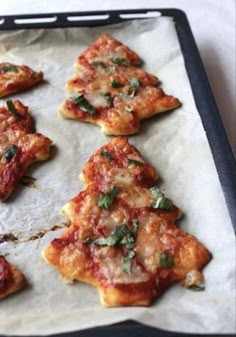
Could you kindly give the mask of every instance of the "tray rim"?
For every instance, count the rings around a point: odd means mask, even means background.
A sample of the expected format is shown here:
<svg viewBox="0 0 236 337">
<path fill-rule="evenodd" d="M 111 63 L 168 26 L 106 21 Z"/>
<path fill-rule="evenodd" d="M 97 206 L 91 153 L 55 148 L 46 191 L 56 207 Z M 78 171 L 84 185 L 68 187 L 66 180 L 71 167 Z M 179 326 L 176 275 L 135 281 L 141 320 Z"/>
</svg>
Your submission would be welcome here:
<svg viewBox="0 0 236 337">
<path fill-rule="evenodd" d="M 223 192 L 231 219 L 233 228 L 236 234 L 236 162 L 215 101 L 193 34 L 186 15 L 184 11 L 176 8 L 144 8 L 140 9 L 123 9 L 94 11 L 66 12 L 58 12 L 11 15 L 0 15 L 0 21 L 4 20 L 0 25 L 0 31 L 7 31 L 23 29 L 67 28 L 71 27 L 98 26 L 113 24 L 140 18 L 121 18 L 119 14 L 145 14 L 149 12 L 160 12 L 162 16 L 169 16 L 173 18 L 175 23 L 177 33 L 182 52 L 187 73 L 193 94 L 195 103 L 201 119 L 207 138 Z M 135 333 L 136 337 L 142 336 L 142 333 L 148 333 L 150 337 L 156 337 L 205 336 L 206 334 L 196 334 L 176 332 L 155 328 L 141 324 L 133 320 L 95 328 L 65 333 L 50 335 L 61 337 L 75 337 L 110 336 L 111 332 L 113 337 L 127 337 L 131 336 L 123 333 Z M 21 19 L 33 19 L 54 18 L 58 18 L 53 22 L 43 22 L 20 24 L 16 24 L 14 20 Z M 67 16 L 74 17 L 98 16 L 100 15 L 110 15 L 107 19 L 72 21 L 67 20 Z M 209 336 L 234 336 L 234 334 L 207 334 Z M 197 86 L 200 82 L 204 87 Z M 4 337 L 6 335 L 0 335 L 0 337 Z"/>
</svg>

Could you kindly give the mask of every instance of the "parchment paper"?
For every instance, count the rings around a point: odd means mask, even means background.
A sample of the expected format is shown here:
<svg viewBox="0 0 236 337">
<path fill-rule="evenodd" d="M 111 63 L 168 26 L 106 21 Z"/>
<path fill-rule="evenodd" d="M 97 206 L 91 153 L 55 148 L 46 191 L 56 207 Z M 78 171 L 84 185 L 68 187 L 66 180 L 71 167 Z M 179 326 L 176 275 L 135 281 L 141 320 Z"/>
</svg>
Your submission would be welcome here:
<svg viewBox="0 0 236 337">
<path fill-rule="evenodd" d="M 173 286 L 149 308 L 123 308 L 109 309 L 101 307 L 96 289 L 91 286 L 78 282 L 72 285 L 63 284 L 58 272 L 44 262 L 41 257 L 41 250 L 55 237 L 59 237 L 63 230 L 49 233 L 39 240 L 22 243 L 4 243 L 0 245 L 0 254 L 8 254 L 8 260 L 23 270 L 29 282 L 29 286 L 24 290 L 0 301 L 0 333 L 11 334 L 45 334 L 70 331 L 112 323 L 128 319 L 132 319 L 163 329 L 199 333 L 216 332 L 232 333 L 235 329 L 235 261 L 234 234 L 217 174 L 202 124 L 194 102 L 175 29 L 174 23 L 171 18 L 140 20 L 105 27 L 18 31 L 0 33 L 0 61 L 7 61 L 27 65 L 44 71 L 46 81 L 33 89 L 13 96 L 22 100 L 24 104 L 30 107 L 30 111 L 35 119 L 37 131 L 49 136 L 54 142 L 50 161 L 34 165 L 26 173 L 36 178 L 36 189 L 19 185 L 16 191 L 8 201 L 0 205 L 0 233 L 14 232 L 26 236 L 64 221 L 59 212 L 63 205 L 84 187 L 77 177 L 92 152 L 112 139 L 101 134 L 99 128 L 89 124 L 68 120 L 63 120 L 57 117 L 57 107 L 65 97 L 64 86 L 69 77 L 74 73 L 72 66 L 78 55 L 102 33 L 110 33 L 136 51 L 145 61 L 144 68 L 159 77 L 166 92 L 180 98 L 182 107 L 174 111 L 143 122 L 140 133 L 130 138 L 130 142 L 136 146 L 150 163 L 156 168 L 161 178 L 161 188 L 183 211 L 185 215 L 179 224 L 182 228 L 195 235 L 213 253 L 213 259 L 205 269 L 206 290 L 202 292 L 192 292 L 177 285 Z"/>
</svg>

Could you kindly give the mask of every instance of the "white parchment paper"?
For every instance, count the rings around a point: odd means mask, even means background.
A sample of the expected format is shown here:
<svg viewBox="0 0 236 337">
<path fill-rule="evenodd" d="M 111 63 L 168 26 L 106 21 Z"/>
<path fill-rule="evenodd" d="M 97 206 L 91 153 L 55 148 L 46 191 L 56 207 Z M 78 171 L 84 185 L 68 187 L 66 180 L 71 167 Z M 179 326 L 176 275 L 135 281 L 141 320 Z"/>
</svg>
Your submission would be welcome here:
<svg viewBox="0 0 236 337">
<path fill-rule="evenodd" d="M 12 96 L 21 99 L 24 104 L 30 107 L 30 111 L 35 119 L 37 131 L 49 136 L 54 142 L 50 161 L 33 165 L 26 173 L 37 179 L 35 188 L 20 186 L 8 201 L 0 205 L 0 234 L 13 231 L 24 236 L 53 226 L 64 221 L 59 212 L 63 205 L 84 187 L 77 178 L 90 154 L 111 139 L 101 134 L 99 128 L 89 124 L 57 118 L 57 107 L 65 97 L 64 86 L 69 77 L 74 73 L 72 65 L 80 53 L 102 33 L 109 33 L 136 51 L 145 61 L 144 68 L 159 77 L 166 92 L 180 98 L 182 107 L 172 112 L 143 121 L 140 133 L 130 138 L 130 142 L 137 146 L 146 159 L 155 167 L 161 178 L 161 188 L 183 211 L 185 215 L 179 224 L 182 228 L 195 235 L 213 253 L 213 259 L 205 269 L 206 290 L 202 292 L 192 292 L 177 285 L 173 286 L 149 308 L 123 308 L 109 309 L 101 307 L 96 289 L 91 286 L 78 282 L 72 285 L 64 284 L 60 278 L 58 272 L 44 262 L 41 257 L 41 250 L 55 237 L 59 237 L 63 230 L 49 233 L 39 240 L 22 243 L 1 243 L 0 254 L 8 254 L 8 260 L 23 270 L 30 285 L 24 290 L 0 301 L 0 334 L 46 334 L 76 330 L 132 319 L 163 329 L 199 333 L 215 332 L 233 333 L 235 329 L 235 239 L 227 208 L 204 130 L 194 102 L 175 29 L 174 23 L 170 17 L 157 19 L 139 20 L 105 27 L 17 31 L 0 33 L 0 60 L 27 65 L 44 71 L 46 81 L 31 90 Z"/>
</svg>

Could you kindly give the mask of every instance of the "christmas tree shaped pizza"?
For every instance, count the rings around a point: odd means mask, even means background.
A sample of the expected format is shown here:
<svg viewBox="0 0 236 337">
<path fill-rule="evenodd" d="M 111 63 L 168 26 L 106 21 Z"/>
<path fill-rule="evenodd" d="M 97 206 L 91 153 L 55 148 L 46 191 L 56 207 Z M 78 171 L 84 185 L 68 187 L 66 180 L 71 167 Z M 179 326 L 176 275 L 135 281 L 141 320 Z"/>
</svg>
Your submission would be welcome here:
<svg viewBox="0 0 236 337">
<path fill-rule="evenodd" d="M 71 225 L 60 238 L 55 238 L 43 252 L 43 256 L 47 262 L 57 269 L 63 277 L 71 281 L 78 280 L 94 285 L 99 291 L 101 303 L 106 306 L 121 306 L 148 305 L 171 284 L 176 281 L 180 282 L 183 286 L 193 289 L 202 289 L 203 276 L 200 270 L 206 265 L 210 258 L 208 250 L 193 236 L 185 232 L 175 225 L 175 221 L 181 217 L 181 212 L 156 186 L 157 175 L 153 167 L 146 162 L 136 148 L 128 143 L 127 138 L 117 137 L 94 153 L 86 164 L 81 175 L 82 180 L 89 185 L 63 207 L 62 214 L 71 220 Z"/>
<path fill-rule="evenodd" d="M 78 58 L 76 62 L 76 74 L 66 83 L 66 90 L 70 95 L 62 104 L 59 109 L 59 113 L 63 117 L 92 123 L 100 126 L 103 133 L 107 135 L 126 135 L 138 132 L 140 121 L 162 112 L 174 109 L 180 105 L 179 101 L 176 97 L 166 95 L 163 90 L 157 87 L 158 82 L 158 78 L 150 74 L 139 68 L 142 62 L 138 55 L 133 51 L 109 35 L 101 35 L 98 39 L 85 50 Z"/>
</svg>

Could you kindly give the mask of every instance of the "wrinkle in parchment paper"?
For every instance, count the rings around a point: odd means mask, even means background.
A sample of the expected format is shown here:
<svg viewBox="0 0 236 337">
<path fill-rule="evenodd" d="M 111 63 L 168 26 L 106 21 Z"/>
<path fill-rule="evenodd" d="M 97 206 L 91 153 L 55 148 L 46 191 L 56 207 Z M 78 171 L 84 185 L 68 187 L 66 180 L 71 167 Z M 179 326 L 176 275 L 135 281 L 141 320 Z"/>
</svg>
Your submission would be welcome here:
<svg viewBox="0 0 236 337">
<path fill-rule="evenodd" d="M 28 106 L 36 122 L 36 129 L 52 139 L 54 143 L 50 161 L 33 165 L 27 172 L 27 176 L 32 176 L 37 179 L 37 189 L 19 185 L 16 191 L 8 201 L 0 205 L 0 234 L 11 232 L 33 233 L 45 230 L 66 220 L 58 214 L 63 205 L 84 187 L 77 177 L 85 163 L 93 151 L 112 139 L 101 134 L 99 128 L 91 125 L 70 120 L 63 120 L 57 117 L 57 108 L 65 97 L 64 85 L 74 71 L 72 66 L 79 54 L 102 33 L 109 33 L 136 51 L 145 62 L 145 69 L 159 77 L 166 92 L 179 98 L 182 103 L 182 107 L 174 111 L 144 121 L 139 134 L 130 137 L 130 142 L 136 146 L 144 156 L 156 169 L 161 179 L 161 188 L 185 214 L 179 225 L 185 230 L 197 236 L 213 255 L 213 259 L 204 270 L 206 281 L 206 291 L 194 293 L 175 284 L 148 308 L 139 307 L 108 309 L 101 307 L 96 289 L 91 286 L 78 282 L 73 285 L 63 283 L 57 271 L 43 261 L 41 257 L 41 250 L 54 238 L 60 236 L 64 229 L 48 233 L 38 240 L 19 243 L 5 242 L 0 245 L 0 254 L 8 254 L 8 260 L 23 270 L 30 284 L 26 289 L 0 301 L 0 334 L 46 334 L 70 331 L 131 319 L 163 329 L 199 333 L 221 332 L 232 333 L 235 328 L 235 307 L 234 234 L 212 157 L 199 115 L 196 109 L 176 33 L 174 23 L 170 17 L 157 19 L 139 20 L 115 25 L 93 28 L 45 29 L 0 33 L 0 61 L 7 61 L 20 64 L 26 64 L 37 70 L 44 70 L 45 82 L 30 90 L 12 96 L 20 99 Z"/>
</svg>

